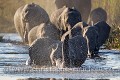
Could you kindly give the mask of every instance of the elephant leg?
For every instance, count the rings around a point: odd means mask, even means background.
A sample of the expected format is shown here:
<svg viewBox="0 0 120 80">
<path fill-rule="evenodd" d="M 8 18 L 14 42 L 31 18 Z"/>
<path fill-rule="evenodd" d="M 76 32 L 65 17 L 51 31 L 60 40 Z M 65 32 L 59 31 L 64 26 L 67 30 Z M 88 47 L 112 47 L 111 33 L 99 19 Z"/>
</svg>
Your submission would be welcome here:
<svg viewBox="0 0 120 80">
<path fill-rule="evenodd" d="M 29 23 L 25 23 L 24 30 L 24 42 L 27 43 L 28 43 L 28 32 L 30 31 L 29 28 Z"/>
</svg>

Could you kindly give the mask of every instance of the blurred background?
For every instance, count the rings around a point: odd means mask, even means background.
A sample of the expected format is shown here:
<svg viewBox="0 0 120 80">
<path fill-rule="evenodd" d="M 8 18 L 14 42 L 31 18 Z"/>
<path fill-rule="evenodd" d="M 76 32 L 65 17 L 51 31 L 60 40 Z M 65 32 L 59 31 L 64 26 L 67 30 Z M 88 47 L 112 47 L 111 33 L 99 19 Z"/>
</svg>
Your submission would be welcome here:
<svg viewBox="0 0 120 80">
<path fill-rule="evenodd" d="M 54 0 L 0 0 L 0 33 L 11 33 L 16 32 L 14 25 L 13 19 L 14 17 L 14 15 L 17 9 L 23 5 L 25 5 L 27 3 L 31 3 L 33 2 L 38 4 L 42 7 L 47 11 L 49 15 L 56 9 L 54 2 Z M 103 8 L 107 13 L 107 22 L 112 28 L 112 35 L 110 36 L 111 38 L 112 39 L 116 38 L 117 39 L 111 41 L 117 42 L 115 43 L 118 44 L 119 41 L 120 43 L 119 35 L 120 37 L 120 0 L 91 0 L 91 1 L 91 3 L 88 3 L 83 6 L 87 6 L 87 5 L 91 4 L 91 11 L 99 7 Z M 116 47 L 120 47 L 120 45 L 116 45 L 118 46 Z M 90 1 L 90 0 L 84 0 L 86 1 Z M 76 1 L 78 0 L 73 0 Z M 115 37 L 119 37 L 117 38 Z"/>
</svg>

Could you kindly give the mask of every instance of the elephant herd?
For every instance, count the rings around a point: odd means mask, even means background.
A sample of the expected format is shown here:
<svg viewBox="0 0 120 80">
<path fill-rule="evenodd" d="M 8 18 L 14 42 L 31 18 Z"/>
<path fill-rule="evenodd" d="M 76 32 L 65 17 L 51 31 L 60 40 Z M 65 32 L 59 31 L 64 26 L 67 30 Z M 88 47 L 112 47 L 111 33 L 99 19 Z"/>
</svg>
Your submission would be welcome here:
<svg viewBox="0 0 120 80">
<path fill-rule="evenodd" d="M 34 3 L 30 3 L 32 4 L 27 4 L 19 8 L 16 12 L 14 16 L 14 23 L 17 31 L 22 38 L 22 39 L 24 43 L 29 45 L 29 57 L 31 57 L 27 60 L 29 64 L 30 65 L 49 66 L 55 66 L 61 68 L 69 67 L 67 68 L 74 67 L 80 67 L 85 61 L 87 57 L 93 58 L 98 56 L 98 52 L 101 45 L 102 46 L 108 38 L 109 36 L 110 30 L 110 26 L 104 21 L 99 21 L 92 25 L 93 26 L 86 24 L 88 23 L 83 22 L 81 14 L 76 8 L 72 7 L 72 8 L 64 6 L 62 8 L 58 9 L 51 14 L 51 16 L 49 16 L 45 10 L 38 5 Z"/>
</svg>

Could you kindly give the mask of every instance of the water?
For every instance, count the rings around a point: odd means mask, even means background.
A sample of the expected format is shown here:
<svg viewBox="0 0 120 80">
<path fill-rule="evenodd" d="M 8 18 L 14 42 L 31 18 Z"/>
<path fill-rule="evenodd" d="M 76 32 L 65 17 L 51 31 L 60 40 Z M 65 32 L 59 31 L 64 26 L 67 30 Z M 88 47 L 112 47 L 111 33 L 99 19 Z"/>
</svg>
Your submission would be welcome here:
<svg viewBox="0 0 120 80">
<path fill-rule="evenodd" d="M 120 52 L 119 50 L 110 50 L 104 49 L 99 51 L 100 58 L 91 59 L 87 59 L 80 69 L 85 69 L 83 70 L 78 70 L 78 68 L 66 69 L 48 68 L 42 69 L 34 68 L 30 66 L 26 66 L 25 63 L 28 58 L 29 58 L 28 51 L 28 47 L 23 45 L 21 45 L 5 42 L 6 43 L 1 42 L 0 45 L 0 80 L 57 80 L 55 79 L 63 80 L 72 79 L 70 80 L 79 79 L 92 79 L 90 80 L 101 79 L 116 80 L 120 79 L 120 70 L 118 71 L 116 71 L 118 69 L 120 69 Z M 111 71 L 111 68 L 114 69 L 115 71 Z M 9 37 L 10 41 L 11 40 L 10 38 L 12 37 Z M 19 37 L 16 39 L 19 41 L 18 39 Z M 15 40 L 14 38 L 13 40 Z"/>
</svg>

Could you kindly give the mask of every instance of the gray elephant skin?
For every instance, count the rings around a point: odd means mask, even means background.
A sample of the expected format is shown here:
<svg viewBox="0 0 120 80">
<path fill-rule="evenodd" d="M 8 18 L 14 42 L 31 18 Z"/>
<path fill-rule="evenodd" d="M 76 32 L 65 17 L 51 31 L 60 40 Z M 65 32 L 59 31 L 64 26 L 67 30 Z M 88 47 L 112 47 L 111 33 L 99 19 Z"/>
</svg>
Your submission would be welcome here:
<svg viewBox="0 0 120 80">
<path fill-rule="evenodd" d="M 83 32 L 83 36 L 87 39 L 88 48 L 90 52 L 90 54 L 89 54 L 91 57 L 92 58 L 99 56 L 98 55 L 99 50 L 100 46 L 101 46 L 105 43 L 109 36 L 110 30 L 111 29 L 109 25 L 104 21 L 101 21 L 97 23 L 93 26 L 85 27 Z"/>
<path fill-rule="evenodd" d="M 59 31 L 55 26 L 49 23 L 50 24 L 44 23 L 41 24 L 31 29 L 28 34 L 28 41 L 30 46 L 34 40 L 38 38 L 48 37 L 49 38 L 56 40 L 60 40 L 60 36 Z"/>
<path fill-rule="evenodd" d="M 73 8 L 69 8 L 64 6 L 64 7 L 55 12 L 52 13 L 51 17 L 51 18 L 55 18 L 53 19 L 49 19 L 52 20 L 52 24 L 54 24 L 60 31 L 60 35 L 62 36 L 65 32 L 69 30 L 77 23 L 82 21 L 80 12 Z M 52 17 L 52 15 L 58 15 L 57 17 L 55 16 L 56 17 Z M 62 14 L 61 12 L 62 10 Z M 58 14 L 59 12 L 59 15 Z"/>
<path fill-rule="evenodd" d="M 68 43 L 67 47 L 65 42 L 55 43 L 52 45 L 51 46 L 52 50 L 51 48 L 51 51 L 50 57 L 52 65 L 57 67 L 60 68 L 67 68 L 80 67 L 85 61 L 87 57 L 87 53 L 88 51 L 87 47 L 87 43 L 86 39 L 79 35 L 74 37 L 73 38 L 69 39 L 67 43 Z"/>
<path fill-rule="evenodd" d="M 89 50 L 88 55 L 88 57 L 92 58 L 96 57 L 94 56 L 98 54 L 99 46 L 98 47 L 99 43 L 99 36 L 98 32 L 95 27 L 96 26 L 87 26 L 89 27 L 85 27 L 83 30 L 83 35 L 87 40 L 87 46 Z"/>
<path fill-rule="evenodd" d="M 28 32 L 34 27 L 44 22 L 47 23 L 45 22 L 49 22 L 49 17 L 46 11 L 38 5 L 33 3 L 29 4 L 27 4 L 17 9 L 17 10 L 14 16 L 14 21 L 15 27 L 20 36 L 22 37 L 23 41 L 23 42 L 27 43 L 28 41 Z"/>
<path fill-rule="evenodd" d="M 98 31 L 99 37 L 99 47 L 103 45 L 109 37 L 110 32 L 111 28 L 105 21 L 101 21 L 97 23 L 93 26 L 95 26 L 97 31 Z"/>
<path fill-rule="evenodd" d="M 64 6 L 66 6 L 72 8 L 73 7 L 77 9 L 81 14 L 83 21 L 87 22 L 91 9 L 92 5 L 91 7 L 91 0 L 54 0 L 55 6 L 56 4 L 57 9 L 62 8 Z"/>
<path fill-rule="evenodd" d="M 63 41 L 63 49 L 64 59 L 65 57 L 64 62 L 65 60 L 64 64 L 65 66 L 70 67 L 79 67 L 83 64 L 87 57 L 88 51 L 87 44 L 87 40 L 82 36 L 81 31 L 83 26 L 86 26 L 86 25 L 82 25 L 84 23 L 83 22 L 79 22 L 79 24 L 80 25 L 81 23 L 82 26 L 74 26 L 71 30 L 70 30 L 63 34 L 62 38 L 61 39 L 62 43 Z M 75 33 L 72 32 L 73 30 L 74 32 Z"/>
<path fill-rule="evenodd" d="M 50 53 L 51 49 L 50 46 L 55 43 L 57 43 L 59 42 L 50 38 L 47 38 L 43 37 L 45 38 L 40 38 L 35 40 L 32 44 L 29 49 L 29 53 L 31 64 L 39 65 L 40 67 L 45 66 L 50 66 L 48 67 L 52 66 L 51 59 L 50 60 L 50 55 L 51 51 Z"/>
<path fill-rule="evenodd" d="M 89 24 L 93 26 L 94 24 L 100 21 L 107 21 L 107 13 L 103 8 L 99 7 L 91 11 L 89 20 L 88 21 Z"/>
</svg>

